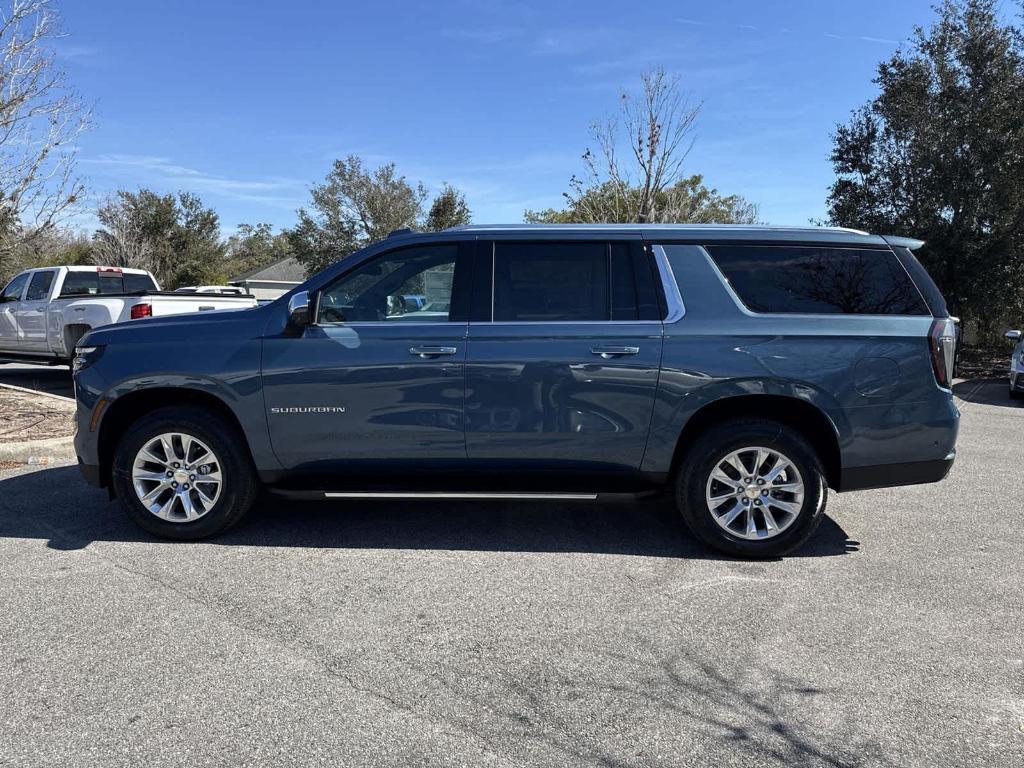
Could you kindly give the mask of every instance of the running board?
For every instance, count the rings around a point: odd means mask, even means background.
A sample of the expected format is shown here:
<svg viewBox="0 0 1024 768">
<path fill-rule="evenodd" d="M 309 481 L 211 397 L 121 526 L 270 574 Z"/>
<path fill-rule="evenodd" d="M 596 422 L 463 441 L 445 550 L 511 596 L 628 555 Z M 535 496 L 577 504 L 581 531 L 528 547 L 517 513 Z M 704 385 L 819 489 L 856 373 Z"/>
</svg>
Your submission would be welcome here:
<svg viewBox="0 0 1024 768">
<path fill-rule="evenodd" d="M 592 501 L 598 499 L 598 493 L 559 493 L 497 492 L 323 492 L 323 498 L 334 499 L 454 499 L 529 500 L 588 501 Z"/>
</svg>

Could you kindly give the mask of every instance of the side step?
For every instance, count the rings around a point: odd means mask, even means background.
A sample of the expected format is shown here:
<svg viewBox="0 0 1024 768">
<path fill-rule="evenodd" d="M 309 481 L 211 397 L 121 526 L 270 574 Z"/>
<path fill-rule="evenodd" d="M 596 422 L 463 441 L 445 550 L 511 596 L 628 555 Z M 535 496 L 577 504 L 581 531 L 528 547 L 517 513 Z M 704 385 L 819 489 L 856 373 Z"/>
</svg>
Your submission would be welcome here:
<svg viewBox="0 0 1024 768">
<path fill-rule="evenodd" d="M 531 500 L 597 500 L 598 494 L 594 493 L 544 493 L 514 492 L 323 492 L 324 498 L 385 499 L 466 499 Z"/>
<path fill-rule="evenodd" d="M 299 490 L 276 488 L 271 486 L 266 489 L 275 495 L 295 500 L 356 499 L 374 500 L 421 499 L 463 500 L 576 501 L 594 501 L 598 499 L 598 493 L 506 492 L 461 491 L 349 491 Z"/>
</svg>

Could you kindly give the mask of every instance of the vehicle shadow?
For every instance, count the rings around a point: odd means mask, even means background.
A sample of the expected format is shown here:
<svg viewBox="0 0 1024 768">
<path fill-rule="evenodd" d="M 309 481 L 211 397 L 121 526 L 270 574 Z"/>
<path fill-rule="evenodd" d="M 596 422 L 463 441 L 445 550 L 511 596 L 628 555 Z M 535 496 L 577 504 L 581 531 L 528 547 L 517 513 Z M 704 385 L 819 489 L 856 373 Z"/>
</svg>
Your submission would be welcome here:
<svg viewBox="0 0 1024 768">
<path fill-rule="evenodd" d="M 703 559 L 728 559 L 707 550 L 687 532 L 672 504 L 663 499 L 576 503 L 364 501 L 334 502 L 294 502 L 266 494 L 241 525 L 205 543 L 218 545 L 334 548 L 549 552 L 575 552 Z M 80 549 L 95 541 L 162 542 L 133 525 L 104 492 L 85 485 L 75 467 L 58 467 L 15 476 L 0 481 L 0 537 L 47 539 L 49 547 L 65 550 Z M 827 517 L 810 541 L 790 556 L 819 557 L 858 552 L 859 542 L 851 540 L 836 522 Z"/>
<path fill-rule="evenodd" d="M 53 366 L 55 367 L 15 364 L 0 364 L 0 383 L 17 386 L 41 392 L 69 397 L 73 397 L 74 393 L 71 372 L 66 366 Z"/>
<path fill-rule="evenodd" d="M 1009 397 L 1008 388 L 1008 379 L 1005 377 L 976 378 L 968 379 L 953 384 L 953 391 L 956 396 L 965 402 L 1014 408 L 1024 407 L 1024 400 L 1014 400 Z"/>
</svg>

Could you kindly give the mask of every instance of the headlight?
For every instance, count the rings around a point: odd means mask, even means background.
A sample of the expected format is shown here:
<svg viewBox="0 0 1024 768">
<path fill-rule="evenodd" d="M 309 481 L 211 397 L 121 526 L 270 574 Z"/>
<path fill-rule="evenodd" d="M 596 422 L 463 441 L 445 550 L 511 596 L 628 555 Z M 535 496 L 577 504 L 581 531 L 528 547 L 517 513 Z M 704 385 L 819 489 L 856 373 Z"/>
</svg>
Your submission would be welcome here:
<svg viewBox="0 0 1024 768">
<path fill-rule="evenodd" d="M 72 363 L 72 369 L 74 373 L 84 369 L 95 363 L 102 355 L 104 348 L 103 346 L 86 346 L 76 348 L 74 357 Z"/>
<path fill-rule="evenodd" d="M 1018 357 L 1018 360 L 1021 365 L 1024 365 L 1024 350 L 1023 348 Z"/>
</svg>

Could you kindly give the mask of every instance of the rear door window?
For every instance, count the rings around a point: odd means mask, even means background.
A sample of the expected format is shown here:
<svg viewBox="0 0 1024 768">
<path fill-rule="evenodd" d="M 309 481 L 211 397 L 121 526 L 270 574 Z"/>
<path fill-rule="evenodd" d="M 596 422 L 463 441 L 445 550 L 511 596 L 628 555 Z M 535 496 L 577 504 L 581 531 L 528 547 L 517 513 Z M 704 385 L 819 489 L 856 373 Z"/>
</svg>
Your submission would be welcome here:
<svg viewBox="0 0 1024 768">
<path fill-rule="evenodd" d="M 499 243 L 495 245 L 494 268 L 493 321 L 498 322 L 571 322 L 606 321 L 611 319 L 609 244 L 600 242 L 548 243 Z"/>
<path fill-rule="evenodd" d="M 886 249 L 836 248 L 805 246 L 747 246 L 719 245 L 706 248 L 742 302 L 752 311 L 762 313 L 905 315 L 929 315 L 929 311 L 919 291 L 894 253 Z"/>
<path fill-rule="evenodd" d="M 493 293 L 493 304 L 480 319 L 491 319 L 495 322 L 582 322 L 660 320 L 660 315 L 647 257 L 638 243 L 586 241 L 582 242 L 500 242 L 486 244 L 487 266 L 493 269 Z M 477 290 L 485 290 L 485 284 L 481 280 Z"/>
<path fill-rule="evenodd" d="M 33 275 L 25 297 L 25 301 L 31 301 L 42 300 L 46 298 L 49 292 L 54 276 L 54 270 L 39 271 Z"/>
</svg>

